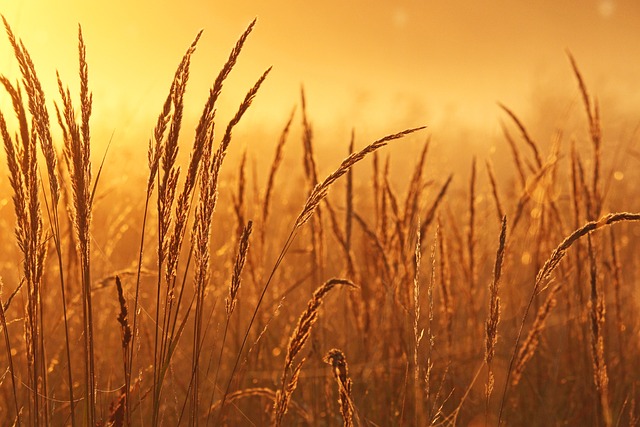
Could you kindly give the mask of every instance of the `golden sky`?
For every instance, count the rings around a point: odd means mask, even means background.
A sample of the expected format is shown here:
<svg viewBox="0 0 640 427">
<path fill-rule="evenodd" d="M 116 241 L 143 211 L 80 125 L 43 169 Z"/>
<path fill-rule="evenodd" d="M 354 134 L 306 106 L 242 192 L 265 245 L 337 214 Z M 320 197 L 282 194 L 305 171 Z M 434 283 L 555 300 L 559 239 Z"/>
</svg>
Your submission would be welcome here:
<svg viewBox="0 0 640 427">
<path fill-rule="evenodd" d="M 211 84 L 239 35 L 255 16 L 259 21 L 225 89 L 220 114 L 230 116 L 248 88 L 269 65 L 275 66 L 246 120 L 251 124 L 279 130 L 292 107 L 299 102 L 300 85 L 306 86 L 309 112 L 315 125 L 380 129 L 384 132 L 425 123 L 437 134 L 438 128 L 457 124 L 477 128 L 495 127 L 501 114 L 495 103 L 499 100 L 525 116 L 535 105 L 538 94 L 562 90 L 577 98 L 576 87 L 565 52 L 567 48 L 575 55 L 591 91 L 621 100 L 619 108 L 640 111 L 640 3 L 636 0 L 541 0 L 533 1 L 333 0 L 319 1 L 297 0 L 198 0 L 174 1 L 0 0 L 0 10 L 30 51 L 50 99 L 58 99 L 54 84 L 56 68 L 72 89 L 77 88 L 77 23 L 83 24 L 92 90 L 94 94 L 94 130 L 114 131 L 122 137 L 150 134 L 179 60 L 199 29 L 205 29 L 193 61 L 186 111 L 194 118 L 199 112 Z M 0 37 L 0 73 L 16 78 L 17 67 L 5 37 Z M 6 96 L 0 94 L 0 103 L 7 114 Z"/>
</svg>

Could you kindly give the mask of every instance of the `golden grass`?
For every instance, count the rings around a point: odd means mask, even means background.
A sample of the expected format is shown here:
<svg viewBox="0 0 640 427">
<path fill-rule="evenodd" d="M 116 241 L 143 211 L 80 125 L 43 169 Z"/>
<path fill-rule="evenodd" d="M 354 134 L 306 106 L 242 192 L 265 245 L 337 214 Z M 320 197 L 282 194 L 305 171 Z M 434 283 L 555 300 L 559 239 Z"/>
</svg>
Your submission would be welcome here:
<svg viewBox="0 0 640 427">
<path fill-rule="evenodd" d="M 343 352 L 338 349 L 332 349 L 327 353 L 323 359 L 324 362 L 332 366 L 333 375 L 338 386 L 340 410 L 343 420 L 343 427 L 351 427 L 354 425 L 353 420 L 353 405 L 351 397 L 352 389 L 352 381 L 348 375 L 348 366 Z"/>
<path fill-rule="evenodd" d="M 639 356 L 637 306 L 632 286 L 640 271 L 637 236 L 638 206 L 628 182 L 638 177 L 630 169 L 618 188 L 606 179 L 620 166 L 609 156 L 610 142 L 604 135 L 598 103 L 594 101 L 574 58 L 568 55 L 586 113 L 586 135 L 577 131 L 568 146 L 560 128 L 546 144 L 536 139 L 511 109 L 499 104 L 519 132 L 516 139 L 503 124 L 507 162 L 477 154 L 460 178 L 438 167 L 437 149 L 429 137 L 416 144 L 397 142 L 415 159 L 411 165 L 392 163 L 398 152 L 384 148 L 396 140 L 418 140 L 422 126 L 391 133 L 366 145 L 357 143 L 354 130 L 344 141 L 345 158 L 326 175 L 304 91 L 301 95 L 301 119 L 296 128 L 294 108 L 283 123 L 264 182 L 259 178 L 252 144 L 236 158 L 234 133 L 268 77 L 269 67 L 252 84 L 222 133 L 215 112 L 224 85 L 254 27 L 255 20 L 244 30 L 212 85 L 190 141 L 183 141 L 184 114 L 191 61 L 203 33 L 198 33 L 179 62 L 148 143 L 148 175 L 138 188 L 118 189 L 111 203 L 99 203 L 101 168 L 118 170 L 109 160 L 94 168 L 90 124 L 92 108 L 86 49 L 80 28 L 78 34 L 80 97 L 77 106 L 59 75 L 55 112 L 61 138 L 53 131 L 44 94 L 28 51 L 4 19 L 7 36 L 23 78 L 15 83 L 0 75 L 13 111 L 0 113 L 0 132 L 6 157 L 7 192 L 12 194 L 14 225 L 0 227 L 7 243 L 6 260 L 18 260 L 12 268 L 1 267 L 0 322 L 6 351 L 0 353 L 0 417 L 9 425 L 478 425 L 634 425 L 640 417 L 637 406 Z M 299 134 L 300 168 L 290 168 L 288 140 Z M 179 149 L 190 145 L 189 161 L 179 162 Z M 370 160 L 372 172 L 365 177 L 356 166 Z M 423 248 L 430 248 L 429 263 L 422 262 Z M 357 292 L 332 292 L 337 287 L 355 288 Z M 485 161 L 486 175 L 476 169 Z"/>
<path fill-rule="evenodd" d="M 300 373 L 306 358 L 302 358 L 298 364 L 294 366 L 294 362 L 306 344 L 310 336 L 311 331 L 319 316 L 319 309 L 324 299 L 329 292 L 338 285 L 343 286 L 356 287 L 353 283 L 347 280 L 341 279 L 330 279 L 317 289 L 308 303 L 307 309 L 302 313 L 293 332 L 290 337 L 285 358 L 285 362 L 281 382 L 281 388 L 276 392 L 276 396 L 273 413 L 272 425 L 276 426 L 280 426 L 286 413 L 287 413 L 290 399 L 297 386 Z"/>
</svg>

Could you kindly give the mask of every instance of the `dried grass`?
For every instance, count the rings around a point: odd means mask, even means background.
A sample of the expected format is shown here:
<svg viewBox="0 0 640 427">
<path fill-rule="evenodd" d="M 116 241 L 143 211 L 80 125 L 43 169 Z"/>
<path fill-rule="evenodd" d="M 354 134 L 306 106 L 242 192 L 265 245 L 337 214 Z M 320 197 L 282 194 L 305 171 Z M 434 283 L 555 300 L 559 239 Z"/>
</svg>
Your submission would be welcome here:
<svg viewBox="0 0 640 427">
<path fill-rule="evenodd" d="M 514 384 L 518 383 L 526 362 L 533 356 L 539 342 L 538 338 L 544 326 L 545 321 L 555 305 L 555 296 L 561 286 L 562 282 L 558 282 L 550 291 L 544 304 L 540 308 L 527 338 L 520 347 L 520 340 L 528 314 L 535 297 L 549 281 L 553 272 L 565 256 L 567 250 L 580 239 L 601 228 L 621 222 L 640 221 L 640 213 L 621 212 L 604 215 L 597 221 L 588 222 L 565 238 L 553 251 L 537 274 L 530 299 L 525 309 L 516 339 L 514 350 L 509 365 L 505 387 L 500 408 L 499 422 L 503 411 L 511 377 Z"/>
<path fill-rule="evenodd" d="M 486 403 L 486 411 L 485 418 L 488 423 L 489 416 L 489 406 L 495 383 L 495 377 L 492 368 L 492 362 L 495 355 L 495 350 L 498 339 L 498 327 L 500 320 L 501 307 L 499 293 L 500 281 L 502 273 L 506 244 L 507 222 L 506 216 L 502 220 L 498 249 L 496 255 L 494 270 L 493 279 L 489 286 L 489 299 L 487 319 L 485 323 L 485 362 L 487 366 Z"/>
<path fill-rule="evenodd" d="M 338 386 L 339 397 L 338 402 L 340 406 L 340 412 L 343 418 L 343 427 L 351 427 L 354 425 L 353 420 L 353 412 L 354 414 L 352 399 L 352 381 L 349 377 L 348 370 L 348 366 L 343 352 L 338 349 L 332 349 L 327 353 L 323 359 L 324 362 L 332 366 L 332 372 Z"/>
<path fill-rule="evenodd" d="M 20 425 L 22 424 L 21 417 L 21 409 L 18 400 L 18 395 L 16 381 L 16 373 L 14 367 L 11 343 L 5 314 L 8 303 L 3 303 L 0 298 L 0 320 L 4 334 L 7 354 L 7 358 L 9 366 L 9 372 L 11 375 L 11 380 L 15 413 L 13 417 L 15 420 L 15 424 Z M 0 292 L 2 291 L 3 283 L 0 278 Z"/>
<path fill-rule="evenodd" d="M 309 301 L 306 309 L 300 317 L 290 337 L 286 354 L 280 389 L 276 393 L 276 397 L 273 410 L 272 425 L 277 426 L 281 425 L 284 417 L 288 410 L 289 402 L 293 393 L 297 386 L 301 369 L 306 359 L 303 357 L 298 364 L 294 365 L 295 360 L 302 350 L 310 337 L 311 331 L 319 316 L 319 309 L 326 295 L 336 286 L 347 286 L 353 288 L 357 288 L 351 281 L 343 279 L 334 279 L 327 280 L 322 286 L 318 287 Z"/>
<path fill-rule="evenodd" d="M 592 242 L 591 235 L 587 235 L 588 251 L 589 256 L 591 297 L 590 300 L 590 321 L 591 355 L 593 367 L 593 374 L 594 382 L 599 399 L 602 421 L 605 426 L 611 426 L 613 422 L 609 399 L 609 380 L 605 358 L 604 338 L 605 314 L 605 304 L 603 290 L 598 288 L 598 278 L 596 254 Z"/>
<path fill-rule="evenodd" d="M 265 183 L 257 179 L 259 165 L 250 149 L 241 154 L 231 185 L 222 169 L 236 129 L 269 74 L 268 68 L 250 88 L 223 133 L 214 122 L 222 88 L 256 22 L 250 24 L 241 36 L 208 93 L 185 164 L 178 161 L 191 60 L 202 33 L 198 33 L 178 65 L 148 145 L 149 176 L 141 189 L 144 205 L 116 199 L 113 211 L 98 201 L 112 199 L 96 193 L 102 167 L 92 168 L 90 119 L 92 110 L 85 45 L 79 30 L 79 105 L 58 75 L 59 100 L 55 111 L 65 147 L 57 154 L 42 87 L 27 49 L 3 20 L 22 80 L 14 82 L 0 75 L 10 112 L 0 112 L 0 126 L 16 225 L 0 222 L 2 230 L 14 229 L 16 248 L 5 245 L 6 298 L 0 306 L 0 323 L 5 343 L 0 399 L 8 423 L 35 425 L 134 425 L 139 423 L 204 425 L 269 424 L 370 424 L 463 425 L 476 423 L 485 411 L 485 424 L 526 424 L 533 413 L 544 423 L 621 425 L 637 423 L 634 304 L 625 285 L 636 275 L 632 226 L 627 225 L 614 235 L 613 224 L 640 220 L 640 213 L 602 213 L 619 203 L 633 203 L 623 184 L 616 194 L 597 102 L 590 95 L 573 57 L 569 57 L 587 115 L 588 144 L 575 137 L 567 150 L 561 145 L 566 129 L 557 129 L 548 144 L 537 143 L 514 112 L 501 106 L 524 139 L 526 156 L 503 125 L 504 135 L 511 148 L 513 180 L 501 180 L 507 173 L 486 162 L 488 180 L 479 179 L 475 157 L 468 183 L 456 185 L 448 174 L 427 177 L 430 140 L 416 150 L 415 164 L 405 167 L 408 180 L 398 183 L 397 158 L 379 157 L 379 149 L 422 128 L 391 134 L 357 151 L 352 130 L 346 159 L 322 181 L 313 130 L 302 92 L 302 181 L 284 184 L 308 186 L 309 192 L 300 212 L 292 208 L 277 182 L 289 134 L 294 133 L 294 109 L 281 132 Z M 346 279 L 332 279 L 316 290 L 299 319 L 276 315 L 286 301 L 292 308 L 330 271 Z M 351 286 L 362 284 L 360 292 L 348 293 L 319 325 L 320 306 L 333 287 Z M 494 250 L 484 219 L 497 215 L 502 222 L 493 271 L 487 262 Z M 325 356 L 333 375 L 320 365 L 321 355 L 336 345 L 357 356 L 349 368 L 359 382 L 352 383 L 343 351 L 334 349 Z M 358 180 L 352 168 L 370 154 L 374 158 L 371 178 Z M 431 246 L 429 283 L 422 279 L 421 248 Z M 131 233 L 141 232 L 134 265 L 126 263 Z M 329 189 L 346 174 L 346 187 L 339 199 L 330 199 Z M 495 387 L 507 374 L 499 408 L 494 416 Z M 504 346 L 514 346 L 506 372 L 501 367 Z M 593 232 L 606 227 L 610 233 L 597 240 Z M 257 231 L 260 241 L 249 251 L 251 235 Z M 487 372 L 484 394 L 476 382 Z M 484 339 L 472 334 L 484 322 Z M 335 380 L 339 406 L 330 395 Z M 272 256 L 277 258 L 271 270 L 264 269 Z M 439 217 L 446 195 L 445 222 Z M 616 312 L 606 320 L 606 305 Z M 425 243 L 432 225 L 436 235 Z M 293 224 L 283 236 L 280 226 Z M 563 349 L 559 358 L 548 349 Z M 224 310 L 216 303 L 225 296 Z M 548 333 L 555 325 L 562 334 Z M 486 297 L 486 310 L 477 305 Z M 299 233 L 309 240 L 296 242 Z"/>
</svg>

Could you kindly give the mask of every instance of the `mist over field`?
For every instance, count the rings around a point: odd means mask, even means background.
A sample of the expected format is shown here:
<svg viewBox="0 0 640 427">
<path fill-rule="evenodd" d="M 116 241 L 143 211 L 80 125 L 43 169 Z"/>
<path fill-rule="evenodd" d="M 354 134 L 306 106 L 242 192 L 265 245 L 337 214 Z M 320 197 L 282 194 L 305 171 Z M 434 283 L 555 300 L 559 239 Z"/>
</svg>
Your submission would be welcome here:
<svg viewBox="0 0 640 427">
<path fill-rule="evenodd" d="M 175 425 L 370 426 L 539 425 L 634 426 L 640 418 L 639 260 L 640 240 L 640 83 L 639 6 L 634 2 L 603 0 L 572 4 L 453 1 L 440 5 L 417 1 L 300 3 L 191 1 L 186 4 L 115 1 L 105 5 L 69 0 L 50 2 L 0 0 L 6 35 L 0 42 L 0 349 L 0 425 L 143 426 Z"/>
</svg>

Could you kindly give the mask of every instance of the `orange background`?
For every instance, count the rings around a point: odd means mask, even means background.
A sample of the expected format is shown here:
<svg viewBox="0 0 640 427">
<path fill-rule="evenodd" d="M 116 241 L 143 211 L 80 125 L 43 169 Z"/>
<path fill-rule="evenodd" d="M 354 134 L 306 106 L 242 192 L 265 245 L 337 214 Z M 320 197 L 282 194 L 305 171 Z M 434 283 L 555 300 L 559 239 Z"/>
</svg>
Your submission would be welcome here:
<svg viewBox="0 0 640 427">
<path fill-rule="evenodd" d="M 50 100 L 57 99 L 54 70 L 59 69 L 64 82 L 77 89 L 77 23 L 82 24 L 87 46 L 91 88 L 94 93 L 93 134 L 106 139 L 114 130 L 119 140 L 128 141 L 149 136 L 181 56 L 199 29 L 205 29 L 193 62 L 186 114 L 195 121 L 211 84 L 237 38 L 252 19 L 258 16 L 258 23 L 225 89 L 219 114 L 229 116 L 262 71 L 272 64 L 274 69 L 245 122 L 274 131 L 281 127 L 293 105 L 299 103 L 300 84 L 304 84 L 314 125 L 389 131 L 424 123 L 436 134 L 453 126 L 495 132 L 502 115 L 495 103 L 501 101 L 525 117 L 540 105 L 537 99 L 558 92 L 567 93 L 580 109 L 580 99 L 564 49 L 569 49 L 575 56 L 592 92 L 606 99 L 615 99 L 616 109 L 637 117 L 640 104 L 640 1 L 453 1 L 441 2 L 421 0 L 388 1 L 338 0 L 315 2 L 301 0 L 173 1 L 0 0 L 0 11 L 29 49 Z M 16 78 L 17 67 L 5 37 L 0 37 L 0 73 Z M 9 113 L 6 96 L 0 93 L 3 112 Z"/>
</svg>

